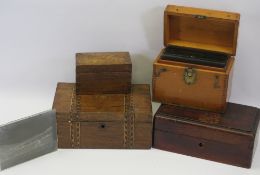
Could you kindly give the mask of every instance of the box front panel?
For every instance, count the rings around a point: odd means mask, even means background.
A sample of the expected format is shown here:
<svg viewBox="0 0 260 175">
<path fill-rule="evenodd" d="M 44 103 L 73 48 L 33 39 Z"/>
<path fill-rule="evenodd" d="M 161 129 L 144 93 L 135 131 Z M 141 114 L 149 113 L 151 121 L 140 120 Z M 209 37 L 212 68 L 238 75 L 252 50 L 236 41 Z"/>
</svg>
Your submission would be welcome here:
<svg viewBox="0 0 260 175">
<path fill-rule="evenodd" d="M 154 63 L 153 82 L 153 100 L 167 104 L 173 104 L 195 108 L 208 110 L 213 111 L 222 112 L 225 108 L 226 103 L 227 83 L 227 77 L 224 73 L 220 72 L 186 67 L 182 66 L 178 66 L 162 64 Z"/>
<path fill-rule="evenodd" d="M 165 132 L 159 130 L 155 130 L 154 133 L 153 147 L 159 149 L 186 155 L 197 157 L 205 159 L 219 162 L 229 164 L 246 168 L 250 168 L 251 164 L 252 152 L 248 147 L 240 148 L 242 147 L 236 147 L 236 145 L 222 143 L 193 137 Z"/>
<path fill-rule="evenodd" d="M 166 132 L 158 130 L 154 130 L 153 147 L 159 149 L 191 156 L 219 162 L 233 165 L 248 168 L 251 166 L 252 151 L 247 147 L 238 147 L 235 145 L 212 141 L 183 135 Z"/>
<path fill-rule="evenodd" d="M 214 124 L 218 122 L 218 119 L 214 118 L 214 116 L 207 116 L 207 120 L 208 124 L 197 123 L 193 122 L 188 119 L 184 119 L 176 117 L 176 119 L 170 119 L 166 117 L 156 116 L 154 125 L 155 129 L 181 135 L 186 135 L 189 137 L 199 138 L 207 140 L 211 140 L 215 142 L 220 142 L 224 144 L 229 144 L 233 145 L 237 147 L 246 148 L 250 148 L 250 146 L 252 142 L 253 137 L 250 133 L 237 130 L 232 130 L 227 127 L 221 127 L 223 128 L 218 127 Z M 202 117 L 201 120 L 205 120 L 205 117 Z"/>
<path fill-rule="evenodd" d="M 85 81 L 78 83 L 77 84 L 77 93 L 78 95 L 97 94 L 110 94 L 125 93 L 129 93 L 131 88 L 131 81 L 121 80 L 112 79 L 110 80 L 97 80 Z"/>
<path fill-rule="evenodd" d="M 151 147 L 152 139 L 152 116 L 150 94 L 149 89 L 149 85 L 132 85 L 132 94 L 107 94 L 85 95 L 79 95 L 74 97 L 73 93 L 75 93 L 71 85 L 70 90 L 70 99 L 67 105 L 63 107 L 62 103 L 56 99 L 54 106 L 55 107 L 57 103 L 62 105 L 62 109 L 58 115 L 58 138 L 59 148 L 89 148 L 118 149 L 122 148 L 131 149 L 147 149 Z M 66 108 L 65 112 L 61 112 Z"/>
<path fill-rule="evenodd" d="M 111 80 L 126 81 L 131 81 L 131 73 L 129 72 L 93 72 L 91 73 L 78 73 L 76 77 L 76 81 L 80 83 L 82 83 L 90 81 L 102 81 Z"/>
<path fill-rule="evenodd" d="M 122 122 L 81 122 L 80 125 L 80 148 L 100 148 L 109 149 L 107 148 L 113 149 L 124 148 L 124 123 Z"/>
<path fill-rule="evenodd" d="M 131 74 L 132 70 L 132 64 L 120 64 L 114 65 L 109 64 L 105 65 L 77 65 L 76 68 L 76 75 L 80 74 L 81 73 L 86 73 L 103 72 L 127 72 Z"/>
</svg>

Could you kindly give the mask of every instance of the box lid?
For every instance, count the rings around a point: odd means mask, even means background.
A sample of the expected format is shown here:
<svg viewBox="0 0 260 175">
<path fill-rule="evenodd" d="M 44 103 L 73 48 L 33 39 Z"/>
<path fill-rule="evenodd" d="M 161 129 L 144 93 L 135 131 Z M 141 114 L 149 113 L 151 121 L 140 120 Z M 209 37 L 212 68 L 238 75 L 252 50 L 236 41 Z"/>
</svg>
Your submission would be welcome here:
<svg viewBox="0 0 260 175">
<path fill-rule="evenodd" d="M 164 46 L 170 45 L 198 49 L 208 51 L 212 51 L 216 52 L 225 53 L 229 55 L 235 55 L 236 53 L 238 31 L 240 16 L 240 14 L 236 13 L 220 11 L 178 6 L 172 5 L 168 5 L 165 10 L 164 15 Z"/>
<path fill-rule="evenodd" d="M 224 114 L 212 112 L 193 109 L 182 107 L 171 105 L 161 105 L 155 116 L 161 117 L 162 116 L 170 120 L 177 120 L 181 122 L 188 122 L 189 124 L 196 125 L 204 126 L 208 128 L 212 128 L 217 129 L 224 130 L 228 132 L 246 133 L 254 135 L 256 132 L 258 126 L 260 115 L 259 108 L 253 107 L 237 104 L 232 103 L 228 103 L 226 110 Z"/>
<path fill-rule="evenodd" d="M 88 53 L 77 53 L 76 56 L 76 71 L 77 73 L 98 72 L 131 72 L 131 60 L 129 52 L 90 52 Z"/>
<path fill-rule="evenodd" d="M 87 121 L 92 122 L 101 121 L 106 122 L 104 121 L 124 122 L 127 116 L 129 115 L 128 112 L 132 112 L 130 115 L 134 114 L 134 120 L 137 122 L 152 122 L 152 112 L 149 85 L 132 85 L 132 90 L 131 94 L 109 94 L 87 95 L 75 95 L 75 83 L 58 83 L 54 100 L 53 107 L 57 113 L 57 121 Z M 78 106 L 75 104 L 78 103 Z"/>
</svg>

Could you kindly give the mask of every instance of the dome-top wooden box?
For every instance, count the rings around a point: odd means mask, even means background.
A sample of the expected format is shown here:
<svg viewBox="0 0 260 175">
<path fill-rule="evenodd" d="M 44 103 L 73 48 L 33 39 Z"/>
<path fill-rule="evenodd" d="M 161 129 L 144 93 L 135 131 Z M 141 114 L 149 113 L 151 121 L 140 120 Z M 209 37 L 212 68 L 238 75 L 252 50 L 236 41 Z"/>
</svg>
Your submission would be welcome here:
<svg viewBox="0 0 260 175">
<path fill-rule="evenodd" d="M 75 83 L 58 83 L 52 109 L 56 109 L 57 121 L 58 143 L 58 148 L 88 148 L 95 149 L 99 148 L 108 149 L 150 149 L 152 144 L 152 110 L 150 94 L 150 88 L 148 84 L 136 84 L 132 85 L 130 93 L 126 94 L 107 94 L 85 95 L 76 95 L 75 90 Z"/>
<path fill-rule="evenodd" d="M 234 65 L 234 57 L 236 53 L 238 30 L 240 15 L 236 13 L 185 7 L 170 5 L 166 7 L 164 14 L 164 43 L 165 47 L 161 52 L 154 62 L 153 75 L 153 100 L 159 102 L 167 104 L 172 104 L 211 111 L 224 112 L 226 107 L 226 103 L 230 95 L 230 91 L 233 63 Z"/>
<path fill-rule="evenodd" d="M 131 88 L 131 83 L 132 65 L 129 53 L 127 52 L 100 52 L 96 53 L 76 53 L 76 74 L 77 94 L 83 95 L 90 94 L 108 94 L 125 93 L 129 93 Z"/>
</svg>

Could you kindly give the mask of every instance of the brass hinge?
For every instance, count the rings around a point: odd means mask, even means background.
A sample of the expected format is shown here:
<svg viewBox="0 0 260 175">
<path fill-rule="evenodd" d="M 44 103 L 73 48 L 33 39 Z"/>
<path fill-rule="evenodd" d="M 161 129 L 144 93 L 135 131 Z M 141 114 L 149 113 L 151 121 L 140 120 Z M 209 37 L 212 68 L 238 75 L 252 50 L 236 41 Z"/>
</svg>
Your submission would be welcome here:
<svg viewBox="0 0 260 175">
<path fill-rule="evenodd" d="M 159 77 L 161 73 L 166 72 L 168 70 L 165 68 L 160 68 L 159 70 L 154 72 L 155 76 L 155 77 Z"/>
<path fill-rule="evenodd" d="M 215 75 L 214 78 L 214 88 L 220 88 L 220 79 L 219 75 Z"/>
</svg>

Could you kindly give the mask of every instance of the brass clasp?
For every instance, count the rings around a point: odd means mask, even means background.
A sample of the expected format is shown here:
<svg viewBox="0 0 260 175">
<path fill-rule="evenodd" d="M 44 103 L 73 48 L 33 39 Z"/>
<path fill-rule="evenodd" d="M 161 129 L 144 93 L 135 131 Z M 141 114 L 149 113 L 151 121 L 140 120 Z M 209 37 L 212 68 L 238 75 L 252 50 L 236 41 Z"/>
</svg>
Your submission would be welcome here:
<svg viewBox="0 0 260 175">
<path fill-rule="evenodd" d="M 194 18 L 201 19 L 207 19 L 207 16 L 203 15 L 194 15 L 193 14 Z"/>
<path fill-rule="evenodd" d="M 197 74 L 196 70 L 193 68 L 185 68 L 184 71 L 184 80 L 187 85 L 190 85 L 195 83 Z"/>
</svg>

